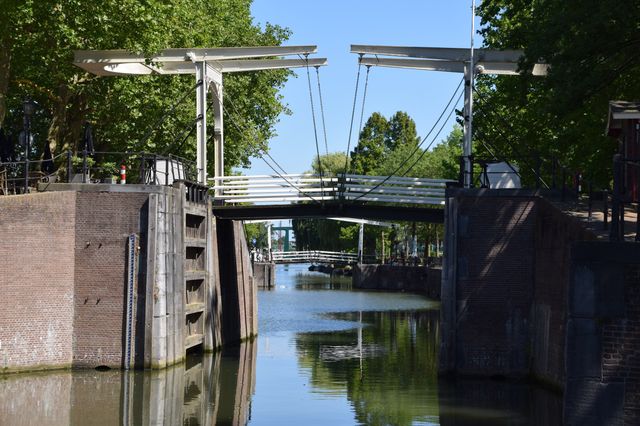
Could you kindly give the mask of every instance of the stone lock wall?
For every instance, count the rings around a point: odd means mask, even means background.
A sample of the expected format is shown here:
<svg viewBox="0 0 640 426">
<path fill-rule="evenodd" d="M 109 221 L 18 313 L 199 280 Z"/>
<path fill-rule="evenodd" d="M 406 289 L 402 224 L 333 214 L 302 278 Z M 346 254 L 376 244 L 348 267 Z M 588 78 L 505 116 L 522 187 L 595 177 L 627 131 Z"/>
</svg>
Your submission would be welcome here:
<svg viewBox="0 0 640 426">
<path fill-rule="evenodd" d="M 530 193 L 504 190 L 452 190 L 446 210 L 447 235 L 442 286 L 442 338 L 440 367 L 442 372 L 453 372 L 461 374 L 495 376 L 532 376 L 560 389 L 564 387 L 565 373 L 564 358 L 571 247 L 575 242 L 595 239 L 593 235 L 545 200 Z"/>
<path fill-rule="evenodd" d="M 567 383 L 564 401 L 565 423 L 571 425 L 640 425 L 640 246 L 632 243 L 589 242 L 577 244 L 572 253 L 571 287 L 569 295 L 566 349 L 567 358 L 566 363 Z"/>
<path fill-rule="evenodd" d="M 131 367 L 162 368 L 184 360 L 187 349 L 197 346 L 206 351 L 216 350 L 225 342 L 242 340 L 257 333 L 257 301 L 252 282 L 251 264 L 241 222 L 228 222 L 219 234 L 209 203 L 188 192 L 182 182 L 173 187 L 130 185 L 54 184 L 47 186 L 49 192 L 0 197 L 0 299 L 4 303 L 0 313 L 0 372 L 72 367 Z M 132 268 L 128 263 L 130 248 L 136 253 Z M 136 235 L 136 247 L 129 247 L 129 235 Z M 222 275 L 219 270 L 220 263 L 226 265 Z M 126 353 L 127 341 L 131 350 Z"/>
</svg>

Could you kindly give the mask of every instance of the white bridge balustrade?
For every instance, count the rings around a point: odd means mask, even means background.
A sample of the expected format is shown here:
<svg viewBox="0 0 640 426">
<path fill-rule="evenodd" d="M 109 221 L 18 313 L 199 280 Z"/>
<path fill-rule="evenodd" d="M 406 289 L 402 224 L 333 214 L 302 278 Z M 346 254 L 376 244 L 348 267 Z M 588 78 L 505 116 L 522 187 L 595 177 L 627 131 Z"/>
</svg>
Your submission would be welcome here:
<svg viewBox="0 0 640 426">
<path fill-rule="evenodd" d="M 285 175 L 227 176 L 209 179 L 215 183 L 211 188 L 214 193 L 214 200 L 229 204 L 244 203 L 278 204 L 307 201 L 315 202 L 330 201 L 350 201 L 413 204 L 444 205 L 446 185 L 453 180 L 391 176 L 387 177 L 344 174 L 332 177 L 323 177 L 313 174 L 289 174 Z"/>
<path fill-rule="evenodd" d="M 276 263 L 355 263 L 359 260 L 357 254 L 349 253 L 326 251 L 276 251 L 272 253 L 272 261 Z"/>
</svg>

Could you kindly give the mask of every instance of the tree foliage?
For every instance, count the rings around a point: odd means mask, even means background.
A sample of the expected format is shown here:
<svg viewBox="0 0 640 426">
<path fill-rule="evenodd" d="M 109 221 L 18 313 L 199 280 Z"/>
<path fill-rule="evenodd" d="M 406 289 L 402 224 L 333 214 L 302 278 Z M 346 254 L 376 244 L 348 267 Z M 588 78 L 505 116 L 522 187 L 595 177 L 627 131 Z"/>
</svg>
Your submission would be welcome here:
<svg viewBox="0 0 640 426">
<path fill-rule="evenodd" d="M 388 120 L 380 113 L 374 112 L 368 119 L 360 132 L 358 144 L 350 154 L 352 161 L 351 171 L 356 174 L 369 174 L 380 167 L 385 161 L 385 157 L 396 152 L 408 152 L 415 149 L 419 142 L 415 122 L 406 112 L 398 111 Z"/>
<path fill-rule="evenodd" d="M 350 169 L 353 173 L 362 175 L 367 174 L 376 167 L 377 167 L 382 160 L 385 150 L 385 142 L 389 127 L 388 120 L 381 114 L 375 111 L 367 120 L 360 133 L 358 143 L 354 149 L 350 154 L 352 167 Z"/>
<path fill-rule="evenodd" d="M 640 72 L 640 2 L 633 0 L 484 0 L 478 10 L 483 26 L 481 32 L 487 47 L 502 49 L 524 49 L 526 58 L 521 65 L 523 69 L 529 69 L 532 63 L 542 60 L 551 65 L 548 77 L 540 78 L 527 75 L 508 77 L 481 77 L 477 85 L 479 93 L 475 107 L 475 138 L 479 143 L 479 152 L 484 155 L 492 151 L 513 159 L 540 155 L 546 159 L 553 157 L 560 158 L 564 165 L 575 171 L 582 171 L 601 184 L 608 182 L 611 169 L 611 155 L 617 146 L 604 135 L 609 100 L 640 100 L 640 81 L 637 77 Z"/>
<path fill-rule="evenodd" d="M 83 122 L 93 122 L 96 136 L 96 149 L 113 151 L 144 150 L 194 157 L 195 148 L 192 138 L 181 143 L 188 129 L 193 125 L 195 113 L 193 89 L 195 81 L 193 76 L 148 76 L 99 78 L 86 73 L 72 65 L 74 49 L 124 49 L 149 55 L 168 47 L 204 47 L 266 45 L 278 45 L 288 38 L 288 30 L 268 24 L 263 29 L 253 23 L 250 13 L 251 0 L 231 0 L 217 1 L 187 0 L 179 2 L 169 2 L 162 0 L 104 0 L 99 2 L 83 0 L 5 0 L 0 11 L 0 26 L 3 30 L 0 36 L 0 126 L 15 130 L 20 128 L 20 104 L 27 95 L 34 98 L 41 107 L 33 125 L 41 143 L 48 137 L 53 152 L 68 148 L 77 149 Z M 267 149 L 267 143 L 279 114 L 286 110 L 278 94 L 289 73 L 285 71 L 266 71 L 225 76 L 226 167 L 247 165 L 251 155 Z M 184 95 L 186 99 L 173 110 L 169 107 Z M 158 128 L 153 127 L 167 111 L 169 115 Z"/>
<path fill-rule="evenodd" d="M 313 159 L 311 168 L 312 173 L 319 174 L 321 173 L 325 176 L 335 176 L 344 173 L 345 169 L 345 163 L 348 169 L 349 167 L 351 159 L 342 152 L 336 152 L 320 156 L 320 158 L 316 157 Z"/>
</svg>

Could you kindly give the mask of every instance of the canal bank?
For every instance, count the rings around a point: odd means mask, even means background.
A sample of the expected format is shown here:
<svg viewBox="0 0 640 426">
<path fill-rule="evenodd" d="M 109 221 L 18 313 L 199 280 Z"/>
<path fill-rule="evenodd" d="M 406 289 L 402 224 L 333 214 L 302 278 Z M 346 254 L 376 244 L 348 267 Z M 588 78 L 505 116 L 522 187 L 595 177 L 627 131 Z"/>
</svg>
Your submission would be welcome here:
<svg viewBox="0 0 640 426">
<path fill-rule="evenodd" d="M 353 269 L 353 282 L 354 288 L 370 290 L 399 291 L 406 291 L 424 295 L 435 300 L 440 300 L 442 273 L 442 269 L 438 267 L 418 266 L 389 265 L 369 264 L 356 264 Z"/>
</svg>

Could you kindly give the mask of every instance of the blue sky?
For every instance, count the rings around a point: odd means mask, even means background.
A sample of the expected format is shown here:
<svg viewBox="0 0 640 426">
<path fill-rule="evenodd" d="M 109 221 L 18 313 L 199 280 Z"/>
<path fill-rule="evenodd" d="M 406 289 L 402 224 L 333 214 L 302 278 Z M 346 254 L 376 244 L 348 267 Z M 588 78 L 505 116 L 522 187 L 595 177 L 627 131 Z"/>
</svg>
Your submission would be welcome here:
<svg viewBox="0 0 640 426">
<path fill-rule="evenodd" d="M 285 0 L 254 0 L 251 11 L 257 24 L 268 22 L 290 28 L 293 33 L 287 45 L 318 44 L 318 57 L 327 57 L 330 65 L 320 69 L 329 151 L 346 151 L 357 69 L 357 55 L 349 53 L 351 44 L 369 44 L 444 47 L 469 47 L 471 24 L 471 0 L 398 0 L 394 2 L 377 0 L 327 0 L 323 1 Z M 372 113 L 378 111 L 388 117 L 399 110 L 406 111 L 416 122 L 419 135 L 424 136 L 433 124 L 462 78 L 460 74 L 372 67 L 364 113 L 366 118 Z M 289 174 L 307 171 L 316 153 L 306 71 L 301 69 L 296 71 L 298 77 L 290 79 L 281 93 L 293 114 L 281 116 L 276 128 L 277 135 L 270 143 L 270 153 Z M 241 170 L 246 174 L 272 174 L 271 170 L 260 159 L 254 158 L 250 170 Z M 354 128 L 351 145 L 357 144 L 357 129 Z M 314 93 L 317 117 L 319 121 L 317 89 Z M 361 100 L 359 100 L 355 120 L 358 125 Z M 453 125 L 453 120 L 440 137 L 446 136 Z M 324 143 L 318 121 L 319 140 L 322 148 Z M 476 35 L 474 44 L 479 47 L 482 39 Z M 312 74 L 312 87 L 316 88 L 315 74 Z"/>
</svg>

